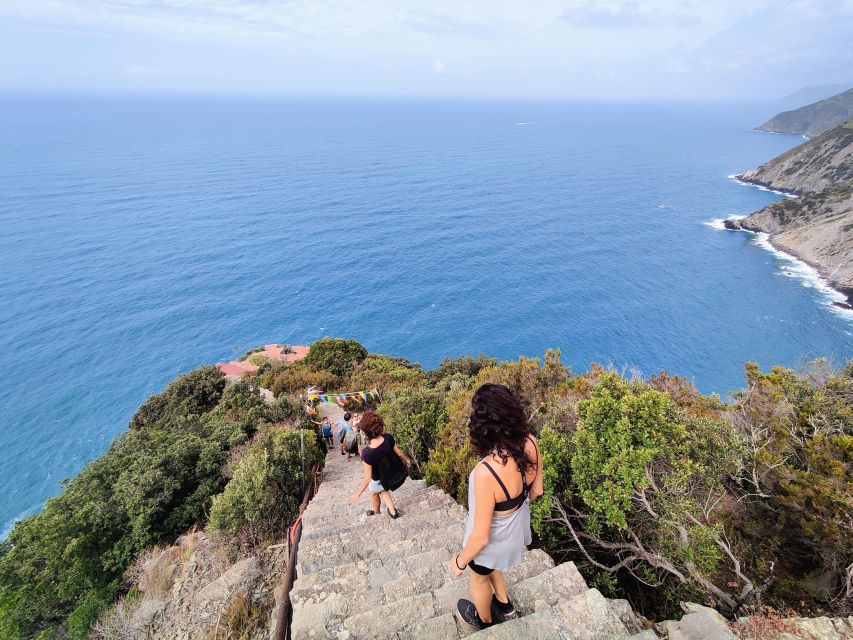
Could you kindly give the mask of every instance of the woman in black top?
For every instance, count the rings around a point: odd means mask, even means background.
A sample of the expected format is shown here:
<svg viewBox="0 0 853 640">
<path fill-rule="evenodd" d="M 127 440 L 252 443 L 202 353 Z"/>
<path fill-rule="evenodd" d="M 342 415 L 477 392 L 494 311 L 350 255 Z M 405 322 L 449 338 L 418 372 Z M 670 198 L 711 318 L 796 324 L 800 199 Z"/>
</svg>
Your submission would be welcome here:
<svg viewBox="0 0 853 640">
<path fill-rule="evenodd" d="M 383 434 L 384 426 L 381 417 L 372 412 L 367 412 L 362 415 L 359 425 L 367 441 L 361 452 L 364 469 L 364 477 L 357 491 L 350 496 L 350 504 L 354 504 L 366 488 L 371 495 L 371 508 L 366 514 L 373 515 L 380 513 L 380 501 L 384 503 L 391 518 L 397 518 L 400 514 L 395 507 L 391 492 L 401 486 L 406 476 L 404 464 L 406 468 L 412 463 L 397 446 L 391 434 Z"/>
</svg>

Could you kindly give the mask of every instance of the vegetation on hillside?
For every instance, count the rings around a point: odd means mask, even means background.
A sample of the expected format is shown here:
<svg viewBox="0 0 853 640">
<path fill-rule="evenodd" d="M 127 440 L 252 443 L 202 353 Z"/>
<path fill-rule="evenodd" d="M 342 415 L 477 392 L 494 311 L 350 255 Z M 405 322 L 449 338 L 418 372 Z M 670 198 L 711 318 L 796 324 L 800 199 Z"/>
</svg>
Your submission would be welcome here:
<svg viewBox="0 0 853 640">
<path fill-rule="evenodd" d="M 65 484 L 64 492 L 47 502 L 42 512 L 18 523 L 0 549 L 0 638 L 85 638 L 89 628 L 123 589 L 123 574 L 141 552 L 154 545 L 171 542 L 193 526 L 204 525 L 210 512 L 215 526 L 234 533 L 238 541 L 250 542 L 282 533 L 274 527 L 292 519 L 301 493 L 299 479 L 301 472 L 299 425 L 304 413 L 299 403 L 284 395 L 275 403 L 267 405 L 249 380 L 226 387 L 224 377 L 215 367 L 204 367 L 178 378 L 163 392 L 148 399 L 131 419 L 129 429 L 115 440 L 109 450 Z M 309 462 L 319 459 L 313 429 L 305 436 Z"/>
<path fill-rule="evenodd" d="M 447 359 L 430 372 L 404 359 L 374 354 L 352 341 L 326 339 L 314 344 L 307 358 L 292 365 L 264 363 L 258 372 L 227 388 L 219 371 L 209 366 L 183 376 L 145 402 L 107 453 L 84 469 L 41 513 L 18 524 L 0 550 L 0 636 L 12 638 L 80 638 L 123 589 L 123 573 L 146 548 L 171 542 L 192 526 L 203 526 L 246 548 L 279 538 L 294 515 L 302 487 L 302 451 L 308 465 L 321 460 L 321 443 L 294 394 L 316 385 L 333 392 L 380 388 L 384 399 L 378 409 L 400 445 L 413 459 L 412 473 L 466 500 L 468 473 L 476 461 L 468 442 L 467 419 L 473 390 L 486 381 L 506 384 L 518 395 L 540 444 L 545 466 L 545 495 L 532 506 L 537 541 L 559 560 L 574 560 L 590 582 L 609 595 L 622 595 L 650 617 L 670 615 L 679 599 L 702 600 L 733 616 L 760 604 L 848 614 L 853 610 L 853 361 L 837 371 L 820 362 L 800 373 L 777 367 L 765 373 L 750 363 L 746 368 L 746 386 L 727 401 L 701 394 L 686 379 L 664 373 L 642 380 L 593 365 L 583 373 L 572 373 L 562 364 L 559 351 L 548 351 L 543 358 L 501 362 L 484 356 Z M 275 390 L 276 402 L 267 405 L 257 392 L 258 385 Z"/>
</svg>

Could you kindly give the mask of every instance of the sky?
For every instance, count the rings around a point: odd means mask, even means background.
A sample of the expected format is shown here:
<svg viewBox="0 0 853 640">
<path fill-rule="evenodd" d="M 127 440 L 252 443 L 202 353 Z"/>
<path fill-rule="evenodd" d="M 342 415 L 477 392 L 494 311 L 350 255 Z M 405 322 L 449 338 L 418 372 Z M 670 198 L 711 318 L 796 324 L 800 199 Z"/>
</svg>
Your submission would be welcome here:
<svg viewBox="0 0 853 640">
<path fill-rule="evenodd" d="M 693 99 L 754 100 L 780 97 L 809 85 L 845 83 L 853 81 L 853 0 L 536 0 L 480 2 L 457 0 L 0 0 L 0 90 L 87 92 L 91 91 L 198 92 L 245 94 L 622 99 Z"/>
</svg>

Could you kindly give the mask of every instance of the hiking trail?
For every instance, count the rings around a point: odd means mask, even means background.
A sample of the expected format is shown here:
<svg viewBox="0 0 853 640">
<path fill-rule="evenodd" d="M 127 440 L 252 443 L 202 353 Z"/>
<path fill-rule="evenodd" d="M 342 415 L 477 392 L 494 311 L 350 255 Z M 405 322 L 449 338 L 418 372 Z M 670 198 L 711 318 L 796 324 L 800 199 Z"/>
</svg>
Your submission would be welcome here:
<svg viewBox="0 0 853 640">
<path fill-rule="evenodd" d="M 366 516 L 370 504 L 366 493 L 351 507 L 347 501 L 362 479 L 363 467 L 358 456 L 348 461 L 334 448 L 328 453 L 318 491 L 303 514 L 303 531 L 297 557 L 296 580 L 290 595 L 293 608 L 292 637 L 296 640 L 445 640 L 470 636 L 472 640 L 551 639 L 576 640 L 656 639 L 653 631 L 643 632 L 627 600 L 606 600 L 597 589 L 589 589 L 572 561 L 556 566 L 550 556 L 541 550 L 526 550 L 523 563 L 505 573 L 509 594 L 521 617 L 476 633 L 455 616 L 457 600 L 469 597 L 467 576 L 455 579 L 447 569 L 451 556 L 461 548 L 468 511 L 440 489 L 410 479 L 392 495 L 402 517 L 392 520 L 384 510 L 380 515 Z M 340 418 L 338 407 L 328 407 L 325 412 L 333 423 Z"/>
</svg>

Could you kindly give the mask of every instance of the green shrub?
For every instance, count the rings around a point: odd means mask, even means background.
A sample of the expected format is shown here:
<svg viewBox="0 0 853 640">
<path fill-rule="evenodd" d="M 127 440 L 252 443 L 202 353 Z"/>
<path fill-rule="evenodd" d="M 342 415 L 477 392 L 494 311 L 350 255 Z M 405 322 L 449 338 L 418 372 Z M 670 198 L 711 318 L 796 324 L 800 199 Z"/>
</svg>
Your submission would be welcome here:
<svg viewBox="0 0 853 640">
<path fill-rule="evenodd" d="M 679 444 L 687 437 L 684 426 L 675 421 L 674 406 L 665 394 L 651 390 L 643 390 L 638 394 L 614 372 L 603 377 L 595 387 L 591 398 L 580 402 L 577 409 L 582 422 L 573 437 L 571 466 L 573 481 L 581 498 L 594 515 L 601 517 L 605 525 L 625 529 L 627 525 L 627 515 L 633 508 L 632 500 L 635 490 L 645 489 L 650 481 L 645 470 L 660 456 L 670 463 L 676 463 Z"/>
<path fill-rule="evenodd" d="M 100 596 L 94 593 L 89 593 L 69 616 L 67 621 L 67 625 L 70 637 L 74 640 L 86 640 L 91 625 L 98 620 L 103 613 L 109 608 L 109 602 Z"/>
<path fill-rule="evenodd" d="M 370 355 L 358 364 L 354 365 L 348 379 L 343 383 L 348 390 L 355 391 L 368 390 L 374 388 L 385 389 L 394 385 L 401 385 L 416 386 L 426 381 L 426 376 L 419 365 L 413 364 L 404 359 L 381 355 Z"/>
<path fill-rule="evenodd" d="M 225 387 L 225 377 L 217 367 L 205 366 L 177 378 L 162 393 L 149 397 L 132 418 L 129 425 L 131 429 L 139 429 L 154 424 L 168 414 L 177 415 L 200 415 L 210 410 L 218 403 Z"/>
<path fill-rule="evenodd" d="M 482 369 L 486 368 L 495 367 L 498 363 L 497 359 L 489 357 L 483 354 L 479 354 L 476 358 L 468 355 L 464 355 L 456 358 L 445 358 L 437 368 L 430 372 L 430 378 L 435 383 L 442 379 L 457 375 L 461 375 L 468 378 L 474 378 Z"/>
<path fill-rule="evenodd" d="M 310 480 L 311 468 L 323 458 L 313 432 L 298 429 L 276 428 L 255 444 L 250 452 L 238 461 L 232 477 L 221 494 L 214 497 L 210 513 L 210 529 L 242 534 L 247 543 L 256 544 L 280 535 L 296 515 L 304 488 L 304 481 Z"/>
<path fill-rule="evenodd" d="M 412 387 L 398 386 L 387 392 L 383 402 L 379 408 L 379 413 L 384 419 L 389 431 L 393 434 L 398 445 L 411 459 L 413 463 L 410 471 L 414 477 L 422 477 L 430 451 L 435 445 L 437 435 L 448 419 L 441 395 L 427 387 Z"/>
<path fill-rule="evenodd" d="M 340 383 L 340 377 L 328 371 L 317 371 L 307 363 L 301 361 L 290 365 L 277 365 L 266 370 L 261 377 L 261 385 L 271 391 L 277 398 L 283 394 L 290 394 L 301 393 L 311 387 L 327 389 L 335 389 Z"/>
<path fill-rule="evenodd" d="M 548 427 L 544 427 L 540 433 L 539 444 L 542 461 L 543 485 L 544 494 L 539 500 L 531 504 L 532 528 L 547 545 L 554 546 L 564 532 L 560 526 L 551 520 L 554 510 L 553 497 L 564 498 L 571 484 L 571 440 Z"/>
<path fill-rule="evenodd" d="M 308 353 L 303 362 L 316 370 L 327 371 L 341 377 L 347 376 L 355 365 L 365 360 L 369 353 L 361 344 L 353 340 L 345 340 L 337 338 L 324 338 L 311 345 Z"/>
</svg>

